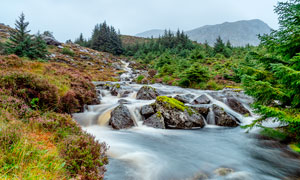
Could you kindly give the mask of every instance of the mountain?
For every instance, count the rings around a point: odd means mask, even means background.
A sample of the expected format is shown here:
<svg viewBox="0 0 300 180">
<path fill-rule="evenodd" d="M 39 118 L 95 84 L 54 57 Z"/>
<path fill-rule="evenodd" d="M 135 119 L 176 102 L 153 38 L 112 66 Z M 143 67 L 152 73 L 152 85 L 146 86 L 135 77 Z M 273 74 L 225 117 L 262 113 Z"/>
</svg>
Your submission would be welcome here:
<svg viewBox="0 0 300 180">
<path fill-rule="evenodd" d="M 253 45 L 258 45 L 260 41 L 257 36 L 259 34 L 265 34 L 270 33 L 271 29 L 267 24 L 262 21 L 258 19 L 252 20 L 245 20 L 234 22 L 226 22 L 221 24 L 213 25 L 208 25 L 197 28 L 192 30 L 186 31 L 186 33 L 190 38 L 191 40 L 196 41 L 200 43 L 204 43 L 207 40 L 210 45 L 213 45 L 217 37 L 220 36 L 225 42 L 229 40 L 233 46 L 243 46 L 248 44 Z M 137 34 L 140 37 L 158 37 L 158 35 L 162 35 L 164 32 L 164 30 L 160 30 L 156 29 L 157 30 L 152 30 Z"/>
<path fill-rule="evenodd" d="M 243 46 L 247 44 L 256 45 L 258 45 L 260 41 L 259 40 L 257 36 L 259 34 L 266 34 L 270 33 L 271 29 L 267 24 L 260 20 L 256 19 L 254 20 L 246 20 L 234 22 L 226 22 L 221 24 L 204 26 L 193 30 L 187 31 L 186 33 L 190 38 L 191 39 L 200 43 L 204 43 L 206 39 L 210 45 L 213 45 L 217 37 L 220 36 L 225 41 L 230 40 L 231 44 L 234 46 Z"/>
<path fill-rule="evenodd" d="M 151 30 L 140 33 L 139 33 L 134 36 L 146 38 L 151 38 L 152 35 L 154 37 L 152 38 L 157 38 L 161 35 L 163 35 L 165 30 L 157 29 L 153 29 Z"/>
</svg>

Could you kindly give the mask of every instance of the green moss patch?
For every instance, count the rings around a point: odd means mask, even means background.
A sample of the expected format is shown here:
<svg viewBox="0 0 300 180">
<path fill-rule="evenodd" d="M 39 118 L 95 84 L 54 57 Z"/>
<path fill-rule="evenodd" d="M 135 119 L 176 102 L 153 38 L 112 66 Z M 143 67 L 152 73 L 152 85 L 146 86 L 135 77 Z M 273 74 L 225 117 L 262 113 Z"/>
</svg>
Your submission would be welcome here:
<svg viewBox="0 0 300 180">
<path fill-rule="evenodd" d="M 175 108 L 179 110 L 184 112 L 185 110 L 190 114 L 188 115 L 193 115 L 191 114 L 195 113 L 190 107 L 183 105 L 185 104 L 181 102 L 173 98 L 172 98 L 165 96 L 159 96 L 156 98 L 157 102 L 158 102 L 162 103 L 165 107 L 171 109 Z"/>
</svg>

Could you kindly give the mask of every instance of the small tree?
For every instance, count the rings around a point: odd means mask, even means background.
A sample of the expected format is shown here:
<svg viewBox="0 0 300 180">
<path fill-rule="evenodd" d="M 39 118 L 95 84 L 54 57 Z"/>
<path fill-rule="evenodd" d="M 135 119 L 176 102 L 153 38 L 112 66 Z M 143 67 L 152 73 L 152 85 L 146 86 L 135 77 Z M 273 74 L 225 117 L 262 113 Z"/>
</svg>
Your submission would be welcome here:
<svg viewBox="0 0 300 180">
<path fill-rule="evenodd" d="M 26 30 L 29 24 L 29 22 L 25 22 L 25 16 L 22 12 L 18 21 L 17 19 L 15 24 L 16 28 L 15 29 L 10 31 L 10 36 L 9 40 L 5 45 L 5 53 L 8 54 L 15 54 L 21 57 L 25 56 L 30 58 L 33 59 L 41 58 L 45 58 L 48 52 L 47 51 L 47 46 L 44 40 L 42 39 L 40 34 L 39 34 L 35 37 L 29 34 L 30 30 Z"/>
<path fill-rule="evenodd" d="M 16 20 L 15 26 L 17 27 L 15 29 L 10 31 L 10 36 L 9 41 L 4 45 L 6 46 L 5 51 L 8 54 L 15 54 L 21 57 L 29 55 L 28 54 L 29 51 L 30 53 L 31 43 L 31 37 L 28 33 L 31 31 L 26 29 L 28 28 L 29 22 L 25 22 L 25 15 L 22 13 L 19 18 L 19 20 Z"/>
</svg>

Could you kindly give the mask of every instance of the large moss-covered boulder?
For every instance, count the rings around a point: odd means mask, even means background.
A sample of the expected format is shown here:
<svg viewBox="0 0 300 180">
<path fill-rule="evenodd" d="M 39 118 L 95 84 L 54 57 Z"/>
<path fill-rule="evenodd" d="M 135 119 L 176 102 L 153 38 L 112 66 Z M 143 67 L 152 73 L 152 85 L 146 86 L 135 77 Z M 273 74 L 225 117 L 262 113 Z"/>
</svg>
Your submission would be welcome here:
<svg viewBox="0 0 300 180">
<path fill-rule="evenodd" d="M 155 99 L 158 95 L 159 97 L 159 93 L 156 90 L 155 88 L 148 86 L 143 86 L 137 93 L 136 99 L 143 100 L 150 100 Z"/>
<path fill-rule="evenodd" d="M 212 107 L 215 117 L 215 121 L 216 125 L 220 126 L 233 127 L 239 126 L 240 121 L 238 119 L 224 111 L 224 109 L 214 104 Z"/>
<path fill-rule="evenodd" d="M 156 112 L 163 117 L 166 128 L 179 129 L 187 129 L 196 128 L 194 127 L 200 128 L 204 127 L 205 123 L 203 122 L 205 121 L 204 117 L 193 109 L 187 106 L 186 106 L 181 102 L 173 98 L 165 96 L 160 96 L 156 98 L 156 102 L 153 104 L 155 107 Z"/>
<path fill-rule="evenodd" d="M 110 121 L 109 119 L 109 124 L 115 129 L 124 129 L 129 128 L 134 126 L 134 120 L 132 118 L 128 108 L 124 105 L 122 104 L 120 105 L 112 111 Z"/>
</svg>

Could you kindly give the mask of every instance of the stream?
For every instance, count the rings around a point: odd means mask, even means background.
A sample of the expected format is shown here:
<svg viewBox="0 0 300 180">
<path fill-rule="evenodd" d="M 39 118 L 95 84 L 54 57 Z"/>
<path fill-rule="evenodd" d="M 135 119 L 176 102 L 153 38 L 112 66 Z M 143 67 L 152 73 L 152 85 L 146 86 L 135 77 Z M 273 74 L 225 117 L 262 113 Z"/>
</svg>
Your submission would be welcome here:
<svg viewBox="0 0 300 180">
<path fill-rule="evenodd" d="M 213 114 L 208 115 L 206 119 L 206 126 L 201 129 L 184 130 L 166 129 L 157 129 L 143 125 L 142 118 L 140 112 L 141 107 L 155 102 L 155 100 L 136 100 L 137 91 L 143 86 L 131 82 L 134 77 L 132 70 L 128 67 L 129 63 L 124 63 L 124 69 L 128 72 L 121 75 L 121 82 L 118 82 L 121 86 L 123 90 L 130 92 L 127 97 L 116 96 L 112 96 L 109 90 L 97 87 L 101 93 L 100 98 L 102 104 L 96 105 L 88 106 L 84 112 L 73 114 L 74 119 L 88 132 L 95 136 L 99 141 L 107 143 L 109 147 L 108 154 L 109 158 L 109 162 L 105 176 L 106 180 L 196 180 L 209 179 L 220 180 L 224 179 L 233 180 L 267 180 L 296 179 L 300 173 L 300 162 L 290 150 L 287 146 L 278 143 L 272 140 L 261 138 L 257 134 L 258 128 L 248 133 L 240 127 L 233 128 L 216 126 L 213 121 Z M 191 94 L 196 97 L 206 93 L 212 103 L 221 107 L 227 112 L 234 116 L 244 125 L 248 124 L 259 117 L 253 113 L 249 107 L 252 99 L 241 92 L 235 92 L 230 90 L 212 91 L 196 90 L 158 84 L 150 85 L 155 88 L 162 94 L 168 96 L 174 96 L 180 94 Z M 129 129 L 117 130 L 113 130 L 108 124 L 112 110 L 120 104 L 119 99 L 126 100 L 126 104 L 135 123 L 135 127 Z M 235 112 L 221 100 L 229 95 L 239 100 L 252 114 L 247 117 Z M 223 176 L 215 172 L 226 167 L 234 171 Z M 103 84 L 103 82 L 95 82 L 95 85 Z"/>
</svg>

